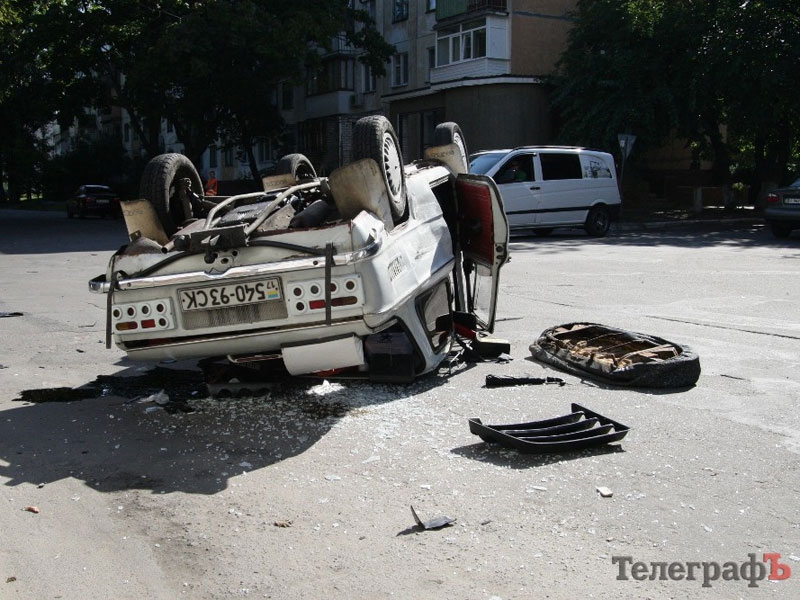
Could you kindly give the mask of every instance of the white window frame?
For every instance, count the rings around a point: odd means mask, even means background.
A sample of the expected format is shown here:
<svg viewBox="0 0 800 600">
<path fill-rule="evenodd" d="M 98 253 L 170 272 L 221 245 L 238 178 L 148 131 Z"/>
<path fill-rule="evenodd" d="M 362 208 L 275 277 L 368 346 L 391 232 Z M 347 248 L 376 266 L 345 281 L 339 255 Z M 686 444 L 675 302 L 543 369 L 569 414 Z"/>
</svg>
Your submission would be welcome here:
<svg viewBox="0 0 800 600">
<path fill-rule="evenodd" d="M 487 25 L 485 19 L 481 25 L 465 29 L 464 24 L 460 25 L 458 31 L 444 35 L 437 36 L 436 53 L 436 66 L 441 67 L 456 63 L 485 58 L 488 44 L 487 35 Z M 479 46 L 477 42 L 481 31 L 483 35 L 483 53 L 476 56 L 476 51 Z"/>
<path fill-rule="evenodd" d="M 403 52 L 397 54 L 392 57 L 392 87 L 397 87 L 407 85 L 409 76 L 409 56 L 408 52 Z"/>
<path fill-rule="evenodd" d="M 365 93 L 375 92 L 377 87 L 377 79 L 372 69 L 369 65 L 362 64 L 362 91 Z"/>
</svg>

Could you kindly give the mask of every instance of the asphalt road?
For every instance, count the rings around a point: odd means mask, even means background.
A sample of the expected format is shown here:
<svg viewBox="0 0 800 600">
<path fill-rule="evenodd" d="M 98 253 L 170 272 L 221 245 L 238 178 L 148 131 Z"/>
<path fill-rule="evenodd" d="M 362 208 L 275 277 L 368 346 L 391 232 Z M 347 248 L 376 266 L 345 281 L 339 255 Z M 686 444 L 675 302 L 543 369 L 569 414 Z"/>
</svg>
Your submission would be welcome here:
<svg viewBox="0 0 800 600">
<path fill-rule="evenodd" d="M 61 214 L 0 210 L 0 598 L 476 598 L 800 598 L 800 386 L 797 375 L 800 362 L 800 236 L 776 242 L 762 226 L 692 228 L 620 234 L 597 240 L 575 231 L 544 238 L 513 238 L 511 262 L 504 268 L 497 335 L 512 342 L 512 363 L 482 363 L 403 386 L 297 380 L 251 398 L 206 399 L 192 364 L 136 364 L 104 345 L 104 297 L 88 293 L 87 280 L 103 271 L 111 252 L 127 240 L 121 220 L 68 220 Z M 652 334 L 691 346 L 700 356 L 703 375 L 692 390 L 660 391 L 610 388 L 555 371 L 530 360 L 528 347 L 545 328 L 572 321 L 591 321 Z M 566 413 L 574 401 L 633 427 L 618 448 L 569 455 L 533 456 L 488 447 L 468 432 L 467 418 L 480 417 L 486 422 L 522 422 Z M 562 375 L 568 385 L 485 389 L 486 374 Z M 171 414 L 152 402 L 129 401 L 163 387 L 167 395 L 186 394 L 193 412 Z M 755 580 L 766 553 L 776 553 L 792 573 L 786 580 Z M 458 520 L 439 531 L 415 531 L 409 504 L 425 518 L 447 515 Z M 87 388 L 86 399 L 72 400 L 62 388 Z M 613 497 L 600 497 L 598 486 L 610 488 Z"/>
</svg>

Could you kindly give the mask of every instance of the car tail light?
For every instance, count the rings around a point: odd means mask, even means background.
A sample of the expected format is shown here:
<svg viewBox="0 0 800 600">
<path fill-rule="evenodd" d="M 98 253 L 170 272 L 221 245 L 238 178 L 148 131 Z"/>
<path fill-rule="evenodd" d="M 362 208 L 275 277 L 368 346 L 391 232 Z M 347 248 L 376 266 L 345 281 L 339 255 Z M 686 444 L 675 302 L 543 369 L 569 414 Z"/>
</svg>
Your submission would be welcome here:
<svg viewBox="0 0 800 600">
<path fill-rule="evenodd" d="M 777 203 L 781 200 L 780 199 L 778 195 L 773 193 L 769 193 L 766 197 L 766 202 L 769 203 Z"/>
<path fill-rule="evenodd" d="M 333 307 L 348 306 L 357 304 L 359 300 L 356 296 L 347 296 L 343 297 L 331 298 L 331 306 Z M 321 300 L 313 300 L 309 302 L 309 308 L 313 310 L 325 308 L 326 304 L 325 300 L 319 299 Z"/>
<path fill-rule="evenodd" d="M 287 285 L 290 295 L 295 301 L 288 306 L 290 313 L 295 315 L 308 314 L 308 311 L 320 311 L 326 309 L 325 279 L 295 281 Z M 329 282 L 329 289 L 330 307 L 334 309 L 348 307 L 355 307 L 364 304 L 364 292 L 360 277 L 352 274 L 344 276 L 333 276 Z"/>
<path fill-rule="evenodd" d="M 147 301 L 115 305 L 111 308 L 111 316 L 115 331 L 122 332 L 145 330 L 161 331 L 174 328 L 175 321 L 170 300 L 165 298 Z"/>
</svg>

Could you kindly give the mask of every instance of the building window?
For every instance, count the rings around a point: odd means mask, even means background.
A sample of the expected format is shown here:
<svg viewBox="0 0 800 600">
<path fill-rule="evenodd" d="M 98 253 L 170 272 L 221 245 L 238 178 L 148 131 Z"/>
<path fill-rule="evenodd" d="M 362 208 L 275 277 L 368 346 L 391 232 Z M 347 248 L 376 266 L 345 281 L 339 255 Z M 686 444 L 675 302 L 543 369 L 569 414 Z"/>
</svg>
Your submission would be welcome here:
<svg viewBox="0 0 800 600">
<path fill-rule="evenodd" d="M 268 157 L 268 144 L 267 140 L 262 139 L 259 140 L 257 145 L 258 157 L 258 162 L 263 163 L 267 161 Z"/>
<path fill-rule="evenodd" d="M 363 92 L 374 92 L 377 86 L 376 83 L 376 77 L 372 69 L 369 65 L 362 65 L 363 88 Z"/>
<path fill-rule="evenodd" d="M 436 0 L 426 0 L 426 10 L 427 12 L 431 12 L 436 10 Z"/>
<path fill-rule="evenodd" d="M 234 162 L 234 152 L 232 147 L 227 147 L 224 152 L 224 166 L 229 167 L 233 166 Z"/>
<path fill-rule="evenodd" d="M 393 73 L 392 86 L 400 86 L 408 84 L 408 53 L 404 52 L 393 56 Z"/>
<path fill-rule="evenodd" d="M 217 145 L 213 144 L 209 146 L 209 168 L 217 168 L 218 164 L 217 151 Z"/>
<path fill-rule="evenodd" d="M 485 18 L 464 23 L 459 26 L 441 29 L 438 33 L 436 51 L 437 55 L 436 66 L 443 66 L 454 63 L 485 57 L 486 53 L 486 25 Z"/>
<path fill-rule="evenodd" d="M 173 125 L 171 121 L 167 119 L 166 130 L 169 133 L 173 132 Z"/>
<path fill-rule="evenodd" d="M 129 142 L 130 140 L 130 124 L 125 122 L 124 127 L 124 142 Z"/>
<path fill-rule="evenodd" d="M 422 113 L 421 126 L 421 138 L 422 146 L 420 154 L 424 156 L 424 150 L 435 145 L 435 130 L 436 126 L 439 122 L 438 113 L 434 110 L 432 111 L 426 111 Z"/>
<path fill-rule="evenodd" d="M 281 106 L 283 110 L 289 110 L 293 109 L 294 91 L 294 87 L 289 83 L 285 82 L 281 84 Z"/>
<path fill-rule="evenodd" d="M 408 0 L 393 0 L 392 19 L 393 22 L 403 21 L 408 19 L 409 13 Z"/>
<path fill-rule="evenodd" d="M 325 62 L 320 69 L 310 75 L 307 85 L 308 95 L 313 95 L 344 90 L 354 91 L 354 75 L 355 61 L 351 58 L 337 58 Z"/>
<path fill-rule="evenodd" d="M 431 77 L 430 77 L 432 69 L 436 66 L 436 47 L 429 47 L 427 50 L 428 60 L 428 64 L 426 81 L 430 81 Z"/>
</svg>

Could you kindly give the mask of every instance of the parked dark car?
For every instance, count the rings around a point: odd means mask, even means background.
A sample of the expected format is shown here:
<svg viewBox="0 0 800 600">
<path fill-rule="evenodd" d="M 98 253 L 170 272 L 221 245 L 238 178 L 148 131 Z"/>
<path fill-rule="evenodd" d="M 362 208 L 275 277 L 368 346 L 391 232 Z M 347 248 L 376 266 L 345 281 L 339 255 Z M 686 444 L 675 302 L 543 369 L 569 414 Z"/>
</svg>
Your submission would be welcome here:
<svg viewBox="0 0 800 600">
<path fill-rule="evenodd" d="M 800 229 L 800 177 L 787 187 L 772 190 L 766 197 L 766 204 L 764 212 L 765 219 L 776 238 L 788 238 L 793 230 Z"/>
<path fill-rule="evenodd" d="M 67 217 L 72 218 L 77 215 L 80 219 L 90 215 L 114 217 L 121 215 L 119 197 L 110 187 L 103 185 L 81 185 L 68 199 L 66 205 Z"/>
</svg>

